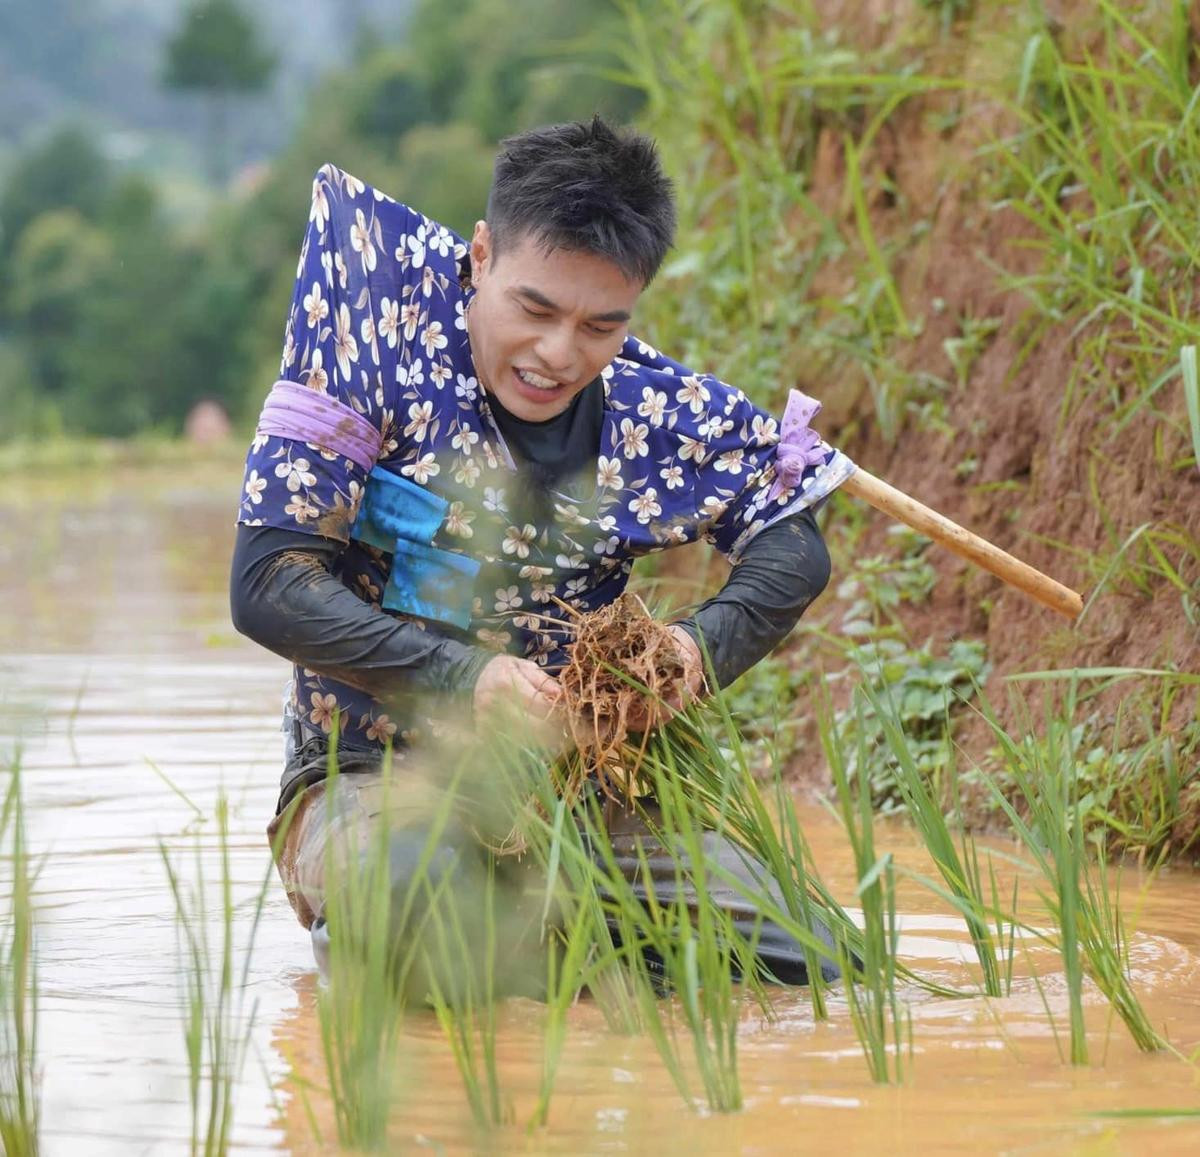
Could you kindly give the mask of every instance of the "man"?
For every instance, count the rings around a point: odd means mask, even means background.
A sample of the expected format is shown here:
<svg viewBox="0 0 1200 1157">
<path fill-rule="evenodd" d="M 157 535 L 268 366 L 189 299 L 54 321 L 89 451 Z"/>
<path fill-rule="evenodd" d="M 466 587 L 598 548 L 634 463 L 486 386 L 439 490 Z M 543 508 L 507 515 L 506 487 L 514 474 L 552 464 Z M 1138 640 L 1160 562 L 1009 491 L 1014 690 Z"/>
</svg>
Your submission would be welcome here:
<svg viewBox="0 0 1200 1157">
<path fill-rule="evenodd" d="M 280 812 L 293 803 L 279 863 L 290 898 L 321 955 L 324 846 L 332 827 L 367 831 L 378 818 L 378 769 L 385 746 L 407 751 L 436 725 L 428 700 L 481 717 L 499 705 L 517 705 L 532 718 L 553 717 L 571 630 L 556 599 L 587 611 L 619 596 L 638 556 L 705 538 L 738 563 L 721 592 L 672 628 L 688 673 L 681 696 L 702 690 L 701 639 L 717 682 L 725 685 L 773 649 L 828 581 L 829 561 L 810 509 L 853 469 L 845 458 L 799 428 L 781 443 L 777 422 L 728 385 L 680 365 L 627 333 L 634 309 L 671 245 L 675 216 L 671 189 L 648 139 L 615 131 L 599 119 L 531 131 L 503 142 L 484 220 L 469 242 L 329 165 L 318 172 L 287 330 L 280 377 L 266 403 L 248 460 L 232 575 L 232 608 L 237 628 L 296 664 Z M 342 801 L 325 798 L 326 754 L 336 728 Z M 766 966 L 780 979 L 803 979 L 803 961 L 789 972 L 789 946 Z M 808 414 L 790 413 L 791 424 L 806 428 Z"/>
</svg>

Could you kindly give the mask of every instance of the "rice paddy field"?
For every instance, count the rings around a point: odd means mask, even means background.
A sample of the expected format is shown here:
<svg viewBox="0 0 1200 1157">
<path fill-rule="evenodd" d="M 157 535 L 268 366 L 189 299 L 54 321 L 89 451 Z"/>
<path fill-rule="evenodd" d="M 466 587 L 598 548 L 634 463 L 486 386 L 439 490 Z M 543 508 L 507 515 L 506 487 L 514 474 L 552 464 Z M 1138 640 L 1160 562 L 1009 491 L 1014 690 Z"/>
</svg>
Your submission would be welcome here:
<svg viewBox="0 0 1200 1157">
<path fill-rule="evenodd" d="M 595 955 L 564 953 L 548 1003 L 521 998 L 486 1003 L 487 970 L 466 1000 L 402 1008 L 367 958 L 342 988 L 319 981 L 308 943 L 270 871 L 264 825 L 273 808 L 281 745 L 276 720 L 285 667 L 237 639 L 226 625 L 223 550 L 231 535 L 225 503 L 176 468 L 79 470 L 68 485 L 46 480 L 4 513 L 6 559 L 19 541 L 44 545 L 38 583 L 9 582 L 1 605 L 6 773 L 2 1117 L 6 1153 L 449 1151 L 639 1152 L 680 1141 L 700 1152 L 787 1152 L 804 1136 L 853 1150 L 956 1151 L 1192 1152 L 1200 1139 L 1194 1050 L 1200 1042 L 1200 935 L 1194 918 L 1200 881 L 1188 868 L 1126 866 L 1097 874 L 1059 847 L 1050 850 L 1082 890 L 1039 869 L 1035 853 L 1007 839 L 970 842 L 982 871 L 981 905 L 956 898 L 921 829 L 900 818 L 865 824 L 851 790 L 845 814 L 761 790 L 772 814 L 795 815 L 802 851 L 779 823 L 779 855 L 813 873 L 848 914 L 868 969 L 855 987 L 825 986 L 815 1008 L 811 992 L 722 983 L 698 917 L 690 935 L 702 984 L 663 998 L 642 988 L 629 960 L 615 987 L 597 973 Z M 1149 1036 L 1139 1040 L 1088 954 L 1088 920 L 1078 921 L 1081 968 L 1069 969 L 1057 906 L 1065 895 L 1082 904 L 1103 879 L 1124 921 L 1116 961 Z M 755 830 L 741 789 L 722 806 L 729 824 Z M 990 982 L 974 944 L 972 917 L 996 952 Z M 588 914 L 567 910 L 556 922 L 569 942 Z M 67 537 L 91 544 L 85 558 L 58 548 Z M 580 868 L 560 838 L 562 870 Z M 728 747 L 729 779 L 742 782 Z"/>
<path fill-rule="evenodd" d="M 519 825 L 526 875 L 516 891 L 492 868 L 458 888 L 426 862 L 404 908 L 421 932 L 394 943 L 387 891 L 369 886 L 387 845 L 346 878 L 330 920 L 361 932 L 335 941 L 328 983 L 273 874 L 266 838 L 281 763 L 280 704 L 287 668 L 231 632 L 225 595 L 239 454 L 6 448 L 0 506 L 0 897 L 0 1139 L 5 1153 L 540 1151 L 1162 1153 L 1200 1150 L 1200 844 L 1200 441 L 1195 194 L 1200 161 L 1200 17 L 1184 2 L 897 0 L 629 3 L 621 42 L 599 47 L 607 74 L 635 87 L 680 191 L 681 241 L 638 322 L 648 340 L 777 404 L 792 384 L 823 399 L 822 433 L 871 469 L 1082 591 L 1085 613 L 1069 625 L 839 497 L 822 514 L 836 577 L 782 653 L 645 750 L 641 775 L 658 797 L 667 841 L 697 860 L 694 904 L 645 904 L 624 884 L 596 813 L 560 802 L 528 753 L 496 741 L 443 762 L 435 830 L 483 799 L 497 836 Z M 762 929 L 733 922 L 710 896 L 739 887 L 738 897 L 851 976 L 797 990 L 733 980 Z M 693 600 L 720 569 L 692 555 L 639 579 L 652 607 Z M 697 853 L 707 825 L 766 862 L 776 886 L 740 884 Z M 537 936 L 510 954 L 512 920 L 532 909 Z M 512 971 L 536 978 L 539 999 L 502 995 Z"/>
</svg>

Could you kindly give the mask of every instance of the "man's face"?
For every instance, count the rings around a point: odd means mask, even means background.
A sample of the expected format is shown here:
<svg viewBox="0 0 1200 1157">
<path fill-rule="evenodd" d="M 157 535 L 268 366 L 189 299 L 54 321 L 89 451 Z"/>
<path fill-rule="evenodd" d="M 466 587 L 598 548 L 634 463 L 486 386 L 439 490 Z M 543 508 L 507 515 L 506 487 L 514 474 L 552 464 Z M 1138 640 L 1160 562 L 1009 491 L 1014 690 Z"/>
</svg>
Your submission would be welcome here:
<svg viewBox="0 0 1200 1157">
<path fill-rule="evenodd" d="M 468 324 L 473 359 L 484 386 L 512 415 L 531 422 L 545 421 L 564 411 L 572 400 L 620 352 L 633 308 L 644 286 L 628 278 L 614 263 L 592 254 L 557 250 L 547 253 L 528 235 L 506 239 L 504 251 L 497 261 L 486 222 L 476 224 L 471 246 L 472 272 L 477 292 L 470 307 Z"/>
</svg>

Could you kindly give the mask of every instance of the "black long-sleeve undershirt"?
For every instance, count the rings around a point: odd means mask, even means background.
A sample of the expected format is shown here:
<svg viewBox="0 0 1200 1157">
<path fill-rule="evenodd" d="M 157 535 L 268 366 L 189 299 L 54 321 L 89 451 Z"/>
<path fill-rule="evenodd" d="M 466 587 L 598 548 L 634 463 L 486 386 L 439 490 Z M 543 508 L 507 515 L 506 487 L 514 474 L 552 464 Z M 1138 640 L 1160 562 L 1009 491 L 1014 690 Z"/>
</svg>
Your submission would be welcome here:
<svg viewBox="0 0 1200 1157">
<path fill-rule="evenodd" d="M 759 533 L 747 544 L 722 589 L 681 623 L 706 653 L 718 686 L 726 687 L 775 648 L 792 629 L 809 604 L 821 594 L 830 579 L 831 567 L 828 551 L 811 510 L 786 517 Z"/>
<path fill-rule="evenodd" d="M 480 670 L 496 653 L 424 630 L 414 622 L 398 619 L 363 601 L 331 572 L 343 545 L 320 535 L 268 527 L 238 525 L 231 572 L 231 613 L 235 629 L 281 656 L 365 691 L 381 701 L 398 693 L 421 692 L 469 696 Z"/>
</svg>

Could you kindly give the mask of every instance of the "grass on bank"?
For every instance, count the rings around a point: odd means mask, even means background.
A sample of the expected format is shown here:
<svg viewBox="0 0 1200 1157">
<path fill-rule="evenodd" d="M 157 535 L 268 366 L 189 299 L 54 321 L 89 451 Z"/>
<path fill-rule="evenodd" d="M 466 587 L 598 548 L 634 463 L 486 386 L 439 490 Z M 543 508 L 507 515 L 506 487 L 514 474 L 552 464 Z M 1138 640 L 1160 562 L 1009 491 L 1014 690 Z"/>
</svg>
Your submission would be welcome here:
<svg viewBox="0 0 1200 1157">
<path fill-rule="evenodd" d="M 1191 217 L 1200 157 L 1200 110 L 1192 83 L 1197 42 L 1184 5 L 1073 4 L 1063 23 L 1039 4 L 937 6 L 943 18 L 855 30 L 830 28 L 819 7 L 797 0 L 765 7 L 722 0 L 711 5 L 627 5 L 628 33 L 612 73 L 646 96 L 641 124 L 657 135 L 679 186 L 682 248 L 667 265 L 643 312 L 643 335 L 698 368 L 713 369 L 770 407 L 793 382 L 828 401 L 827 411 L 851 419 L 835 440 L 878 428 L 885 442 L 905 431 L 961 436 L 952 416 L 990 342 L 1004 336 L 1019 347 L 1006 380 L 1020 383 L 1036 363 L 1067 367 L 1044 383 L 1060 422 L 1042 441 L 1081 437 L 1083 511 L 1071 524 L 1100 526 L 1100 542 L 1054 542 L 1087 573 L 1096 596 L 1084 634 L 1047 642 L 1063 651 L 1110 627 L 1114 598 L 1175 604 L 1189 628 L 1200 622 L 1200 554 L 1186 505 L 1200 460 L 1200 405 L 1194 356 L 1197 243 Z M 921 296 L 916 276 L 929 262 L 944 191 L 954 188 L 978 210 L 977 227 L 1013 237 L 1004 250 L 985 243 L 970 311 L 956 302 Z M 1142 803 L 1118 761 L 1109 760 L 1112 806 L 1089 820 L 1138 833 Z M 925 202 L 909 200 L 902 143 L 916 130 L 930 148 L 920 156 L 942 183 Z M 942 343 L 949 367 L 930 359 L 919 335 L 947 311 L 963 309 L 959 332 Z M 1164 495 L 1153 515 L 1135 516 L 1116 480 L 1122 470 L 1139 489 L 1146 480 Z M 1153 743 L 1127 722 L 1122 734 L 1106 731 L 1100 742 L 1140 748 Z M 1036 476 L 985 484 L 1000 498 L 1007 487 L 1036 495 Z M 1015 290 L 1028 304 L 1010 335 L 1007 328 Z M 967 480 L 981 463 L 968 455 L 958 465 Z M 1146 450 L 1135 464 L 1122 449 L 1133 443 Z M 1164 646 L 1177 654 L 1186 632 Z"/>
</svg>

